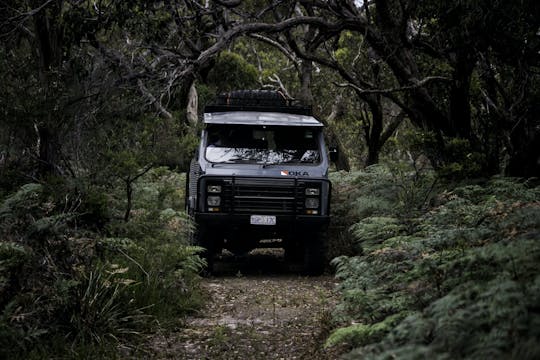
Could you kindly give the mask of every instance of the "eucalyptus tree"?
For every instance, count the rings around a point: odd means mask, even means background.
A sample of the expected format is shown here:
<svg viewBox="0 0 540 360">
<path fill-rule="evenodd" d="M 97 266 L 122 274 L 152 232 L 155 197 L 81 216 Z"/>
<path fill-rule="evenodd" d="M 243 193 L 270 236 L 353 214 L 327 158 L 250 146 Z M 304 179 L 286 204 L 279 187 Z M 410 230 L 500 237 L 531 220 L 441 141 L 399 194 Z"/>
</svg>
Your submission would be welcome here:
<svg viewBox="0 0 540 360">
<path fill-rule="evenodd" d="M 2 59 L 3 92 L 5 144 L 14 150 L 14 135 L 27 135 L 16 140 L 20 143 L 16 154 L 11 150 L 12 158 L 31 157 L 40 167 L 30 175 L 44 178 L 52 174 L 63 175 L 77 175 L 73 161 L 84 155 L 87 159 L 96 155 L 95 150 L 87 147 L 98 140 L 103 127 L 122 126 L 117 120 L 135 121 L 138 116 L 151 113 L 163 119 L 162 124 L 173 124 L 182 115 L 192 83 L 197 76 L 210 68 L 221 47 L 208 54 L 203 52 L 218 41 L 218 36 L 225 26 L 224 13 L 221 7 L 190 0 L 111 2 L 45 0 L 1 2 L 0 31 Z M 107 142 L 114 141 L 121 134 L 111 132 Z"/>
<path fill-rule="evenodd" d="M 403 114 L 416 126 L 429 135 L 424 141 L 430 145 L 429 157 L 437 168 L 442 168 L 449 164 L 463 162 L 474 163 L 476 174 L 492 174 L 500 171 L 499 165 L 504 157 L 509 158 L 505 168 L 512 175 L 537 175 L 539 171 L 538 158 L 538 123 L 533 115 L 538 79 L 538 58 L 540 18 L 539 5 L 531 0 L 515 2 L 476 0 L 462 0 L 450 3 L 436 0 L 421 2 L 411 0 L 335 1 L 304 0 L 291 2 L 278 1 L 266 2 L 228 2 L 242 16 L 242 5 L 256 3 L 270 10 L 274 17 L 248 19 L 232 31 L 239 33 L 254 33 L 262 34 L 284 50 L 300 59 L 306 70 L 311 60 L 336 70 L 343 79 L 342 85 L 352 88 L 361 99 L 371 105 L 371 140 L 374 150 L 381 145 L 375 140 L 384 139 L 377 113 L 381 111 L 381 98 L 401 109 L 402 115 L 394 119 L 398 122 Z M 339 42 L 348 32 L 358 40 L 346 48 L 357 48 L 358 61 L 340 62 Z M 300 95 L 309 99 L 309 93 Z M 309 76 L 299 77 L 309 81 Z M 524 162 L 527 168 L 518 165 Z"/>
<path fill-rule="evenodd" d="M 464 143 L 485 173 L 495 173 L 503 154 L 507 154 L 511 174 L 538 172 L 537 153 L 538 132 L 533 110 L 538 80 L 539 7 L 533 0 L 524 0 L 519 3 L 463 0 L 451 3 L 434 0 L 420 3 L 412 0 L 334 1 L 303 0 L 299 1 L 207 1 L 187 0 L 107 2 L 44 0 L 28 1 L 19 0 L 3 5 L 0 33 L 3 49 L 4 79 L 24 86 L 6 86 L 6 117 L 27 120 L 19 124 L 29 136 L 23 142 L 26 153 L 35 153 L 43 173 L 63 172 L 70 153 L 63 150 L 64 140 L 72 135 L 76 118 L 98 117 L 112 95 L 129 110 L 152 113 L 166 121 L 173 121 L 184 111 L 191 85 L 211 69 L 217 55 L 239 37 L 254 34 L 273 40 L 293 57 L 298 68 L 300 96 L 309 101 L 312 64 L 316 62 L 335 70 L 343 78 L 339 85 L 348 87 L 369 106 L 370 114 L 366 118 L 366 138 L 374 153 L 370 161 L 376 161 L 376 154 L 388 134 L 404 115 L 418 127 L 433 134 L 435 145 L 430 157 L 436 167 L 455 160 L 452 147 Z M 389 105 L 400 107 L 402 114 L 382 127 L 380 112 Z M 524 160 L 532 170 L 520 171 L 520 165 Z M 21 101 L 20 93 L 35 94 Z M 352 34 L 352 40 L 346 45 L 347 34 Z M 10 75 L 6 69 L 18 69 Z M 345 49 L 353 52 L 344 57 Z M 30 109 L 44 110 L 41 114 Z"/>
</svg>

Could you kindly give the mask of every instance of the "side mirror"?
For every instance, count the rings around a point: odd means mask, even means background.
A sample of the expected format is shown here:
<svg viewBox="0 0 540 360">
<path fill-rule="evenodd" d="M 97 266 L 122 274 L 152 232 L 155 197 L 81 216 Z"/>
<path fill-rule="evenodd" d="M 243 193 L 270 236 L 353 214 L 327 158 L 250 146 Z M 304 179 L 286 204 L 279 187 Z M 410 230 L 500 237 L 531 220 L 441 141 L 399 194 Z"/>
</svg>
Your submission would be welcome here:
<svg viewBox="0 0 540 360">
<path fill-rule="evenodd" d="M 330 159 L 332 162 L 336 162 L 338 160 L 339 154 L 338 149 L 335 147 L 329 147 L 329 155 Z"/>
</svg>

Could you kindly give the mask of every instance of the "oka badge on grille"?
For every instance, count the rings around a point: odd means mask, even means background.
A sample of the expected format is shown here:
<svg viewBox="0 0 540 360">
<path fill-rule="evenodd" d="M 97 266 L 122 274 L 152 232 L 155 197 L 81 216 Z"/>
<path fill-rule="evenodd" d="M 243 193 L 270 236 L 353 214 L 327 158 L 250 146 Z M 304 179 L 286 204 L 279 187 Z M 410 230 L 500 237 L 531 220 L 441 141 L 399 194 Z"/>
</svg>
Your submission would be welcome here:
<svg viewBox="0 0 540 360">
<path fill-rule="evenodd" d="M 305 171 L 295 171 L 281 170 L 280 172 L 281 176 L 309 176 L 309 173 Z"/>
</svg>

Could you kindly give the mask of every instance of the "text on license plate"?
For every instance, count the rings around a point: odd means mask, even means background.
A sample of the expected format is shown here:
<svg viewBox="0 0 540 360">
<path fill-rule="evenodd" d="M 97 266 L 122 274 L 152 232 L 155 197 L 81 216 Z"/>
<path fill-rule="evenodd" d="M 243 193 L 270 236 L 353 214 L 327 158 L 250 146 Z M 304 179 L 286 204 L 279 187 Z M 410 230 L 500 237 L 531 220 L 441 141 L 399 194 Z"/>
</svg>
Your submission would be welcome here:
<svg viewBox="0 0 540 360">
<path fill-rule="evenodd" d="M 276 216 L 264 215 L 251 215 L 250 222 L 250 224 L 255 225 L 276 225 Z"/>
</svg>

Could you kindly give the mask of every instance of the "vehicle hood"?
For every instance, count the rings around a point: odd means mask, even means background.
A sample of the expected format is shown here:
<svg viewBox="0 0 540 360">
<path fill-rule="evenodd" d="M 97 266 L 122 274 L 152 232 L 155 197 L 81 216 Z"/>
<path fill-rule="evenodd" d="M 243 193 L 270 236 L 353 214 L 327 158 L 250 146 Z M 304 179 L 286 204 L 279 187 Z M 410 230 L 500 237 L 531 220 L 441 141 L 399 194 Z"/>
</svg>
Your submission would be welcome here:
<svg viewBox="0 0 540 360">
<path fill-rule="evenodd" d="M 268 177 L 317 178 L 327 178 L 327 167 L 321 165 L 315 166 L 289 165 L 285 164 L 281 165 L 268 165 L 266 166 L 258 164 L 216 164 L 212 165 L 207 163 L 205 167 L 201 169 L 206 175 L 227 176 L 247 176 Z"/>
</svg>

